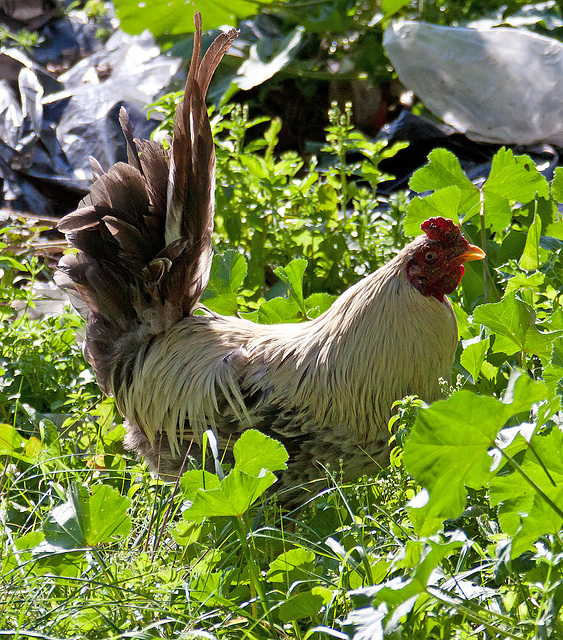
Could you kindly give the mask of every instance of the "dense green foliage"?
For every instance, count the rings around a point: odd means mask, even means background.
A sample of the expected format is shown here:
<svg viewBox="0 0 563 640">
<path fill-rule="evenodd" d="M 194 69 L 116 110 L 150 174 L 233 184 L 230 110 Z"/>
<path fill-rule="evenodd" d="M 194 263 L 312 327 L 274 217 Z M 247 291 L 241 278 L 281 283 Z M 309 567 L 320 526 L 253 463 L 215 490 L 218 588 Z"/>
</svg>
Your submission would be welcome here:
<svg viewBox="0 0 563 640">
<path fill-rule="evenodd" d="M 459 322 L 461 344 L 455 367 L 458 379 L 446 398 L 426 408 L 416 398 L 403 399 L 398 408 L 393 465 L 378 477 L 343 487 L 336 468 L 327 471 L 329 489 L 297 512 L 280 517 L 275 498 L 274 472 L 285 467 L 286 453 L 279 444 L 250 431 L 235 452 L 235 466 L 216 475 L 191 469 L 177 486 L 162 484 L 121 450 L 122 427 L 110 400 L 102 400 L 73 340 L 80 321 L 72 314 L 37 321 L 11 307 L 16 299 L 34 305 L 25 285 L 46 273 L 28 251 L 27 229 L 14 226 L 2 228 L 0 360 L 0 629 L 16 637 L 133 638 L 411 638 L 418 639 L 561 638 L 563 591 L 563 436 L 560 416 L 563 374 L 563 312 L 561 308 L 563 227 L 557 207 L 563 202 L 563 169 L 549 183 L 529 158 L 501 149 L 481 190 L 468 181 L 454 155 L 439 148 L 411 179 L 410 187 L 425 196 L 390 201 L 374 196 L 380 157 L 393 151 L 367 141 L 352 129 L 346 113 L 333 112 L 323 155 L 306 163 L 297 154 L 276 155 L 276 122 L 261 123 L 263 134 L 246 143 L 248 129 L 255 127 L 242 109 L 224 113 L 213 122 L 218 141 L 217 247 L 206 304 L 225 313 L 244 313 L 261 322 L 298 321 L 321 312 L 340 291 L 388 259 L 429 216 L 444 215 L 461 224 L 468 239 L 487 249 L 487 263 L 469 263 L 461 288 L 451 297 Z M 210 436 L 207 455 L 221 456 Z M 349 164 L 346 151 L 361 159 Z"/>
</svg>

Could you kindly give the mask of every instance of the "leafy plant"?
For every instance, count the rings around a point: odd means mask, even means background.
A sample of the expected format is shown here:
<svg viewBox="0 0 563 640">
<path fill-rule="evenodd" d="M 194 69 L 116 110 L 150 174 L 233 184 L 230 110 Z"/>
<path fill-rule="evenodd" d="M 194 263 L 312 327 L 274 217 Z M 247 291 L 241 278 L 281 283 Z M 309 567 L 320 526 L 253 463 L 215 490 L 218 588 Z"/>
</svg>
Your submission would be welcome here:
<svg viewBox="0 0 563 640">
<path fill-rule="evenodd" d="M 275 498 L 275 472 L 284 467 L 287 454 L 279 444 L 252 430 L 237 443 L 233 469 L 223 469 L 213 439 L 207 441 L 206 453 L 214 458 L 216 473 L 190 469 L 176 485 L 164 485 L 121 450 L 122 430 L 112 402 L 99 397 L 72 338 L 80 323 L 73 315 L 32 321 L 26 312 L 35 302 L 28 286 L 46 273 L 27 249 L 29 232 L 17 227 L 3 229 L 0 290 L 3 322 L 0 326 L 2 414 L 0 429 L 0 626 L 6 634 L 103 638 L 132 637 L 301 638 L 412 638 L 420 640 L 451 638 L 559 638 L 563 633 L 561 608 L 563 601 L 563 481 L 561 405 L 563 390 L 563 315 L 561 310 L 563 229 L 558 208 L 563 201 L 563 172 L 558 168 L 549 183 L 528 158 L 501 149 L 481 190 L 473 186 L 451 153 L 438 149 L 412 178 L 410 188 L 423 195 L 410 200 L 403 223 L 407 235 L 418 233 L 421 220 L 441 214 L 458 221 L 469 240 L 487 249 L 487 264 L 470 263 L 453 301 L 462 341 L 455 367 L 458 379 L 446 398 L 428 407 L 415 397 L 402 400 L 392 426 L 396 448 L 391 467 L 374 478 L 343 486 L 337 469 L 327 470 L 327 489 L 298 511 L 280 517 Z M 406 238 L 393 245 L 393 234 L 400 234 L 401 209 L 362 190 L 380 179 L 376 162 L 387 149 L 374 149 L 351 129 L 347 113 L 334 111 L 324 153 L 315 163 L 293 155 L 276 157 L 276 122 L 253 123 L 241 108 L 217 118 L 219 182 L 218 247 L 204 304 L 223 313 L 241 313 L 263 322 L 300 321 L 324 310 L 336 292 L 385 260 Z M 301 234 L 322 223 L 326 226 L 312 255 Z M 339 258 L 321 245 L 341 235 L 343 248 Z M 358 233 L 363 215 L 368 215 L 363 241 Z M 255 240 L 250 215 L 263 235 Z M 14 300 L 24 304 L 19 316 L 13 308 Z M 262 128 L 253 141 L 247 133 Z M 262 218 L 277 224 L 267 229 Z M 378 257 L 367 255 L 377 245 Z"/>
<path fill-rule="evenodd" d="M 29 52 L 42 43 L 43 39 L 38 33 L 24 29 L 15 32 L 4 26 L 0 26 L 0 46 L 14 46 L 19 47 Z"/>
<path fill-rule="evenodd" d="M 215 227 L 215 244 L 219 252 L 231 248 L 245 255 L 247 265 L 231 254 L 214 265 L 212 274 L 221 276 L 220 290 L 228 289 L 229 269 L 234 268 L 232 285 L 237 291 L 245 285 L 241 295 L 249 311 L 255 310 L 261 298 L 268 300 L 287 291 L 288 282 L 278 270 L 295 258 L 307 260 L 307 272 L 302 274 L 302 297 L 318 294 L 308 302 L 314 315 L 325 309 L 330 300 L 326 296 L 340 293 L 360 278 L 388 261 L 405 243 L 399 224 L 406 205 L 399 196 L 389 200 L 376 194 L 377 185 L 390 177 L 379 169 L 379 163 L 405 147 L 405 142 L 388 146 L 385 141 L 372 142 L 352 126 L 351 108 L 348 104 L 343 112 L 334 103 L 330 111 L 325 143 L 320 158 L 311 157 L 307 165 L 294 151 L 275 156 L 281 122 L 265 118 L 250 119 L 247 106 L 227 105 L 213 121 L 213 131 L 217 146 L 217 181 Z M 168 115 L 162 128 L 170 132 L 173 101 L 168 97 L 153 108 Z M 215 296 L 213 276 L 205 301 Z M 301 304 L 301 317 L 311 317 Z M 291 313 L 283 319 L 295 318 L 297 313 Z M 360 159 L 351 162 L 353 155 Z"/>
</svg>

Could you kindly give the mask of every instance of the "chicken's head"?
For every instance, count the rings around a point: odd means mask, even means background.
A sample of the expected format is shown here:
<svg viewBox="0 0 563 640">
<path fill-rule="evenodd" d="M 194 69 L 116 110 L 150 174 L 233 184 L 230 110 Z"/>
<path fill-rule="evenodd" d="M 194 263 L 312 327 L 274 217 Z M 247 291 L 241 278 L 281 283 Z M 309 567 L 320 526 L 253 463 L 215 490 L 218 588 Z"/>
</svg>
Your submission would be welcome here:
<svg viewBox="0 0 563 640">
<path fill-rule="evenodd" d="M 440 217 L 427 219 L 421 226 L 426 235 L 418 238 L 413 244 L 412 256 L 407 265 L 407 276 L 412 285 L 424 296 L 433 296 L 442 303 L 445 295 L 453 292 L 459 284 L 464 273 L 463 263 L 471 261 L 483 259 L 485 254 L 479 247 L 469 244 L 462 234 L 459 228 L 451 220 Z"/>
</svg>

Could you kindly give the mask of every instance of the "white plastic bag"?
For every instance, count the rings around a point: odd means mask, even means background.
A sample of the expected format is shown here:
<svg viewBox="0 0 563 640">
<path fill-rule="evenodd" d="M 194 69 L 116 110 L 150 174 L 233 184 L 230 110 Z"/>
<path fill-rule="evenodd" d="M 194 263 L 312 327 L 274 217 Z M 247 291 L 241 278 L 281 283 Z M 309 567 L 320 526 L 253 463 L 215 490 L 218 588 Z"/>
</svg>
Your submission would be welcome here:
<svg viewBox="0 0 563 640">
<path fill-rule="evenodd" d="M 478 29 L 446 27 L 409 21 L 401 21 L 389 26 L 384 35 L 385 49 L 403 84 L 417 95 L 431 111 L 445 122 L 474 140 L 497 143 L 529 145 L 544 142 L 563 146 L 563 43 L 523 30 L 510 28 Z"/>
</svg>

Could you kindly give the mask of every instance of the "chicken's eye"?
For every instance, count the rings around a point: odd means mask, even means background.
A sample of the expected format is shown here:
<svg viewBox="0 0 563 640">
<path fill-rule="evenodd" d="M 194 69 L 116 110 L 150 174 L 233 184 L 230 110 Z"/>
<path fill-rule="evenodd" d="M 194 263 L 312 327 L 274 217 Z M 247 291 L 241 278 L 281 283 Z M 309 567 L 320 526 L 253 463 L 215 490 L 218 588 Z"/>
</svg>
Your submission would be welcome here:
<svg viewBox="0 0 563 640">
<path fill-rule="evenodd" d="M 430 263 L 434 262 L 437 256 L 436 252 L 431 251 L 427 251 L 429 252 L 426 252 L 424 257 L 426 262 Z"/>
</svg>

